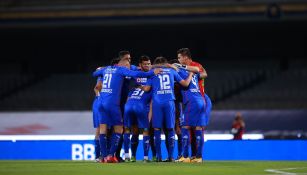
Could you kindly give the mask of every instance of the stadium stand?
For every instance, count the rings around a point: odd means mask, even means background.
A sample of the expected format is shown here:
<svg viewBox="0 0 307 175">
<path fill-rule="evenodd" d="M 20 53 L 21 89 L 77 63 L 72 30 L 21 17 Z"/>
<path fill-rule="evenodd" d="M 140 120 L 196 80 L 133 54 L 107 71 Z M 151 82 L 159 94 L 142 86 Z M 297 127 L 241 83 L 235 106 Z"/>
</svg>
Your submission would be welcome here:
<svg viewBox="0 0 307 175">
<path fill-rule="evenodd" d="M 92 90 L 95 82 L 91 77 L 91 75 L 79 74 L 55 74 L 40 81 L 34 84 L 27 88 L 23 88 L 0 101 L 1 110 L 15 111 L 26 110 L 81 110 L 90 109 L 92 99 L 94 95 L 92 95 L 93 91 Z"/>
<path fill-rule="evenodd" d="M 214 109 L 298 109 L 307 108 L 307 85 L 306 81 L 307 75 L 307 69 L 304 69 L 304 64 L 294 61 L 289 64 L 290 69 L 285 71 L 280 71 L 280 66 L 278 61 L 266 61 L 265 65 L 263 61 L 246 61 L 242 60 L 236 61 L 228 61 L 227 60 L 217 62 L 209 61 L 204 64 L 208 72 L 208 77 L 205 81 L 206 91 L 212 99 L 214 103 Z M 96 80 L 89 74 L 80 74 L 53 74 L 50 76 L 42 78 L 37 81 L 37 77 L 14 75 L 0 77 L 2 81 L 1 89 L 0 110 L 89 110 L 91 107 L 91 101 L 93 97 L 92 90 Z M 298 69 L 299 65 L 302 69 Z M 13 92 L 11 94 L 6 92 Z"/>
</svg>

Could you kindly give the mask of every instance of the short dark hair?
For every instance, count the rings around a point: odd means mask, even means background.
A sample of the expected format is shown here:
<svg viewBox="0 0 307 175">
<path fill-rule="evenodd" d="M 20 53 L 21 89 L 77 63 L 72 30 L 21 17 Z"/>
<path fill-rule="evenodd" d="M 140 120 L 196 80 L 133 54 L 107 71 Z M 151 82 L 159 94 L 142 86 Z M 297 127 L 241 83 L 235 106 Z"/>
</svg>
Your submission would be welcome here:
<svg viewBox="0 0 307 175">
<path fill-rule="evenodd" d="M 110 63 L 112 66 L 119 63 L 120 59 L 117 57 L 115 58 L 113 58 Z"/>
<path fill-rule="evenodd" d="M 190 48 L 182 48 L 178 50 L 177 53 L 178 54 L 182 54 L 180 55 L 186 56 L 190 58 L 191 58 L 191 53 L 189 49 Z"/>
<path fill-rule="evenodd" d="M 121 51 L 118 53 L 118 57 L 121 59 L 126 55 L 131 53 L 128 51 Z"/>
<path fill-rule="evenodd" d="M 161 57 L 157 57 L 154 61 L 154 64 L 162 64 L 167 63 L 167 59 L 165 57 L 159 56 Z"/>
<path fill-rule="evenodd" d="M 139 63 L 142 63 L 144 61 L 150 61 L 150 57 L 146 55 L 142 55 L 139 59 Z"/>
<path fill-rule="evenodd" d="M 177 60 L 179 59 L 173 59 L 169 61 L 170 64 L 177 63 L 181 63 Z"/>
</svg>

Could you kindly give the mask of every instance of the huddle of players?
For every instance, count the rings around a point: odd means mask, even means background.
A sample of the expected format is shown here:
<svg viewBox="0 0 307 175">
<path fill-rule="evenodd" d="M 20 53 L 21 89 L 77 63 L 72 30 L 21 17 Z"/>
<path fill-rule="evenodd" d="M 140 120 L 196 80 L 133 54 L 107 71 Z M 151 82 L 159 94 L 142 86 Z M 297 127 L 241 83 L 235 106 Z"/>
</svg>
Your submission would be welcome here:
<svg viewBox="0 0 307 175">
<path fill-rule="evenodd" d="M 112 60 L 111 66 L 97 69 L 93 74 L 97 79 L 97 83 L 95 87 L 96 98 L 93 104 L 94 127 L 97 128 L 95 140 L 96 158 L 100 158 L 100 162 L 106 163 L 118 163 L 120 158 L 118 153 L 122 146 L 121 139 L 124 143 L 125 157 L 125 161 L 135 162 L 135 160 L 140 130 L 143 134 L 143 143 L 144 161 L 148 162 L 148 153 L 151 146 L 153 157 L 153 161 L 162 162 L 161 145 L 161 132 L 163 129 L 166 136 L 166 145 L 168 153 L 168 157 L 167 161 L 171 162 L 175 161 L 173 157 L 175 137 L 175 131 L 178 138 L 178 162 L 202 162 L 203 139 L 204 129 L 208 124 L 210 116 L 211 106 L 211 102 L 208 96 L 204 94 L 203 82 L 203 78 L 207 77 L 206 72 L 200 64 L 192 61 L 190 52 L 188 48 L 182 48 L 177 51 L 178 59 L 172 61 L 170 65 L 164 57 L 157 57 L 152 67 L 149 56 L 142 56 L 139 61 L 139 67 L 130 65 L 131 59 L 129 51 L 123 51 L 119 53 L 119 58 Z M 189 150 L 190 140 L 192 144 L 192 159 L 189 158 Z M 129 151 L 131 145 L 132 156 L 130 158 Z"/>
</svg>

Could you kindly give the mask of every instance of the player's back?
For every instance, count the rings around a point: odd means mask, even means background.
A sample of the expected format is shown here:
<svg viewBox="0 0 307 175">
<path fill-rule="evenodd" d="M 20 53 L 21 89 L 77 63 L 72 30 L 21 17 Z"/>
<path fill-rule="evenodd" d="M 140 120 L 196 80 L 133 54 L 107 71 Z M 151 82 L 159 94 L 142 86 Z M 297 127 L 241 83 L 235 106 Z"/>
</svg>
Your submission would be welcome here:
<svg viewBox="0 0 307 175">
<path fill-rule="evenodd" d="M 202 95 L 204 96 L 205 90 L 204 83 L 204 79 L 199 79 L 198 84 L 199 84 L 199 88 Z M 204 70 L 201 64 L 197 62 L 193 61 L 188 65 L 190 66 L 194 66 L 199 68 L 200 72 L 200 73 L 204 72 Z"/>
<path fill-rule="evenodd" d="M 152 95 L 152 91 L 146 92 L 141 89 L 137 87 L 135 87 L 129 92 L 128 99 L 127 103 L 141 103 L 145 105 L 149 105 Z M 147 83 L 151 80 L 147 78 L 136 78 L 135 81 L 136 84 L 139 85 L 147 85 Z M 132 81 L 134 81 L 133 79 Z"/>
<path fill-rule="evenodd" d="M 183 104 L 185 104 L 190 101 L 201 100 L 203 100 L 203 97 L 200 91 L 199 84 L 199 78 L 200 80 L 199 74 L 194 74 L 192 78 L 191 82 L 188 87 L 182 87 L 181 90 L 183 100 Z M 189 72 L 186 70 L 180 69 L 178 73 L 183 79 L 185 79 L 189 76 Z"/>
<path fill-rule="evenodd" d="M 117 104 L 119 105 L 120 103 L 121 94 L 122 90 L 122 87 L 125 76 L 123 76 L 121 72 L 123 68 L 124 67 L 114 66 L 107 66 L 101 71 L 103 79 L 102 84 L 102 89 L 100 95 L 102 102 Z"/>
<path fill-rule="evenodd" d="M 152 77 L 151 82 L 153 96 L 153 100 L 156 102 L 163 102 L 173 100 L 175 100 L 174 91 L 174 85 L 175 81 L 179 81 L 183 79 L 179 78 L 178 77 L 178 73 L 174 70 L 170 68 L 162 68 L 162 72 L 161 73 L 157 75 Z"/>
</svg>

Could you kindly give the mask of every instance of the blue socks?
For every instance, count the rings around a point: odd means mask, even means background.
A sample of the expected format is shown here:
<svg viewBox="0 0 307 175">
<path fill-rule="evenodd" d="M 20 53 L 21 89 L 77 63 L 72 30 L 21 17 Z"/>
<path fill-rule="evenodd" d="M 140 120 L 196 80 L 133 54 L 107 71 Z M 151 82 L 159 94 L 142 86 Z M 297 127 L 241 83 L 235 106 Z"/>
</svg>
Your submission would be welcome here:
<svg viewBox="0 0 307 175">
<path fill-rule="evenodd" d="M 99 139 L 95 139 L 94 141 L 95 147 L 95 159 L 98 159 L 100 157 L 101 153 L 100 152 L 100 148 Z"/>
<path fill-rule="evenodd" d="M 168 130 L 168 138 L 167 136 L 168 142 L 168 157 L 169 159 L 173 159 L 174 146 L 175 142 L 175 134 L 174 130 Z"/>
<path fill-rule="evenodd" d="M 195 130 L 196 141 L 196 145 L 197 149 L 195 150 L 197 150 L 196 155 L 197 158 L 202 158 L 202 152 L 203 148 L 204 140 L 202 132 L 202 130 Z"/>
<path fill-rule="evenodd" d="M 124 133 L 124 149 L 125 153 L 129 153 L 130 143 L 130 133 Z"/>
<path fill-rule="evenodd" d="M 107 145 L 107 141 L 106 134 L 101 134 L 99 135 L 100 149 L 102 158 L 106 157 L 108 154 L 107 150 L 107 146 L 105 145 Z"/>
<path fill-rule="evenodd" d="M 157 158 L 157 160 L 161 160 L 162 159 L 161 148 L 161 130 L 154 130 L 154 140 L 156 152 Z"/>
<path fill-rule="evenodd" d="M 143 136 L 143 144 L 144 152 L 144 156 L 148 156 L 149 149 L 150 145 L 150 136 Z"/>
<path fill-rule="evenodd" d="M 133 133 L 131 140 L 131 148 L 132 156 L 135 157 L 136 157 L 136 153 L 138 145 L 139 139 L 138 140 L 138 135 L 134 135 Z"/>
<path fill-rule="evenodd" d="M 120 139 L 121 139 L 121 134 L 117 133 L 113 133 L 112 135 L 111 146 L 110 150 L 109 155 L 114 156 L 115 153 L 118 147 Z"/>
<path fill-rule="evenodd" d="M 178 147 L 178 157 L 181 157 L 182 155 L 182 134 L 177 134 L 178 140 L 177 144 L 178 143 L 177 145 Z"/>
<path fill-rule="evenodd" d="M 189 135 L 190 137 L 189 132 L 189 130 L 185 128 L 183 128 L 181 129 L 182 133 L 182 143 L 183 155 L 186 159 L 189 155 L 189 144 L 190 140 Z"/>
</svg>

